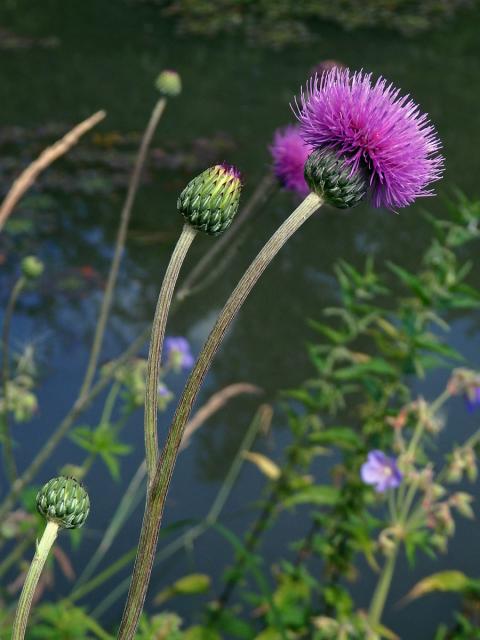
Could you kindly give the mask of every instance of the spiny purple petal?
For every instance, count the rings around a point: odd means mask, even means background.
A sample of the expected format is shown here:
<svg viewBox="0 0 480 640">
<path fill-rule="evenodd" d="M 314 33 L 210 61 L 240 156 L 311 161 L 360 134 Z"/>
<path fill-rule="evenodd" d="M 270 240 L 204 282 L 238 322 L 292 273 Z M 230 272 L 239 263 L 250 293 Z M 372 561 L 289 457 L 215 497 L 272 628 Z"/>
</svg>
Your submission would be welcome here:
<svg viewBox="0 0 480 640">
<path fill-rule="evenodd" d="M 373 83 L 371 74 L 334 68 L 320 76 L 312 77 L 301 94 L 299 103 L 295 99 L 295 110 L 300 123 L 300 130 L 305 142 L 316 148 L 326 147 L 332 148 L 345 155 L 354 172 L 360 166 L 365 167 L 370 177 L 371 197 L 374 207 L 396 208 L 410 205 L 417 197 L 434 195 L 429 185 L 440 178 L 443 170 L 444 159 L 439 153 L 441 144 L 434 127 L 409 96 L 404 96 L 382 77 Z"/>
<path fill-rule="evenodd" d="M 294 192 L 303 197 L 308 194 L 309 189 L 304 177 L 304 169 L 305 163 L 312 150 L 310 146 L 306 144 L 300 134 L 299 127 L 294 125 L 289 125 L 285 127 L 276 130 L 270 150 L 273 161 L 273 169 L 275 174 L 281 185 L 285 188 Z"/>
</svg>

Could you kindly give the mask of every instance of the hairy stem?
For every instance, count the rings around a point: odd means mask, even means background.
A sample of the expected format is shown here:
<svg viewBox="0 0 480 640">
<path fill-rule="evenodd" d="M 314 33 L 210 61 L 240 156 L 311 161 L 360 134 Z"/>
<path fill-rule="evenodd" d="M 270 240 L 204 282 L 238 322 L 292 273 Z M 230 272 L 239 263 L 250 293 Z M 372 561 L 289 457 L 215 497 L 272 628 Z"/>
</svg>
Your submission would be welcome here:
<svg viewBox="0 0 480 640">
<path fill-rule="evenodd" d="M 49 521 L 47 524 L 41 539 L 37 544 L 37 549 L 26 577 L 17 607 L 12 633 L 12 640 L 23 640 L 24 638 L 32 602 L 39 579 L 45 563 L 58 534 L 59 527 L 56 523 Z"/>
<path fill-rule="evenodd" d="M 154 318 L 149 351 L 146 381 L 145 410 L 144 428 L 147 472 L 150 479 L 153 475 L 159 458 L 157 429 L 158 409 L 158 392 L 159 376 L 162 352 L 168 315 L 176 282 L 182 265 L 189 248 L 197 233 L 195 229 L 187 223 L 184 227 L 174 250 L 167 268 L 159 295 Z"/>
<path fill-rule="evenodd" d="M 3 325 L 1 349 L 2 355 L 2 365 L 1 370 L 3 397 L 3 404 L 2 415 L 0 416 L 1 434 L 5 467 L 9 481 L 13 483 L 17 476 L 17 469 L 13 449 L 13 445 L 9 420 L 9 400 L 10 362 L 9 346 L 10 334 L 10 329 L 17 301 L 26 284 L 25 278 L 21 276 L 14 285 L 6 308 Z"/>
<path fill-rule="evenodd" d="M 149 484 L 143 523 L 134 570 L 118 636 L 119 640 L 131 640 L 134 636 L 147 592 L 166 498 L 170 484 L 185 426 L 202 383 L 227 330 L 235 318 L 243 303 L 264 271 L 286 242 L 298 229 L 323 203 L 316 194 L 310 194 L 281 226 L 265 245 L 246 271 L 221 312 L 214 327 L 201 352 L 181 397 L 154 475 Z"/>
<path fill-rule="evenodd" d="M 101 307 L 100 313 L 97 323 L 93 342 L 86 371 L 79 395 L 82 397 L 90 388 L 96 372 L 108 318 L 112 304 L 114 289 L 117 281 L 121 260 L 125 246 L 128 227 L 135 198 L 138 189 L 148 150 L 155 131 L 166 106 L 166 99 L 161 97 L 156 104 L 144 133 L 129 184 L 127 195 L 121 214 L 116 240 L 113 258 L 111 263 Z"/>
</svg>

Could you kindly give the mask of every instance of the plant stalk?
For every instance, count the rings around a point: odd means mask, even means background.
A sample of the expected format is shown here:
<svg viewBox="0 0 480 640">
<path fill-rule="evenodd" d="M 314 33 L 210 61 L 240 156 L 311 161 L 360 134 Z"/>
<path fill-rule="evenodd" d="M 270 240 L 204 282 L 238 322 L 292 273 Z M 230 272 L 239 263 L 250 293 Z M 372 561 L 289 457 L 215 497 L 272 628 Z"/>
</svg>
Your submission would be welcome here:
<svg viewBox="0 0 480 640">
<path fill-rule="evenodd" d="M 159 532 L 166 499 L 185 426 L 200 388 L 226 332 L 252 289 L 269 264 L 288 240 L 299 228 L 322 205 L 322 201 L 316 194 L 309 194 L 299 206 L 281 226 L 264 246 L 248 268 L 222 310 L 189 378 L 180 400 L 168 434 L 166 442 L 147 491 L 146 505 L 136 560 L 128 596 L 118 635 L 119 640 L 132 640 L 142 611 L 150 579 Z"/>
<path fill-rule="evenodd" d="M 398 552 L 399 545 L 397 543 L 391 553 L 388 557 L 383 568 L 376 587 L 371 603 L 369 611 L 368 618 L 370 625 L 374 629 L 380 624 L 382 615 L 393 576 Z"/>
<path fill-rule="evenodd" d="M 128 228 L 132 210 L 150 144 L 166 105 L 166 98 L 160 98 L 153 109 L 150 119 L 144 133 L 129 184 L 127 195 L 121 214 L 116 240 L 113 258 L 111 263 L 101 307 L 100 313 L 97 323 L 93 342 L 85 375 L 82 384 L 79 395 L 83 397 L 89 390 L 96 372 L 108 318 L 112 304 L 114 291 L 118 276 L 121 260 L 125 246 Z"/>
<path fill-rule="evenodd" d="M 50 520 L 47 524 L 41 539 L 37 544 L 36 552 L 33 559 L 26 577 L 17 607 L 12 633 L 12 640 L 23 640 L 24 638 L 32 602 L 40 576 L 49 553 L 57 537 L 59 526 Z"/>
<path fill-rule="evenodd" d="M 186 223 L 183 228 L 168 265 L 161 288 L 157 303 L 153 324 L 149 351 L 146 381 L 145 410 L 144 428 L 147 471 L 150 480 L 153 476 L 159 457 L 157 428 L 158 410 L 158 386 L 162 352 L 168 315 L 176 282 L 182 265 L 189 248 L 197 233 L 190 224 Z"/>
</svg>

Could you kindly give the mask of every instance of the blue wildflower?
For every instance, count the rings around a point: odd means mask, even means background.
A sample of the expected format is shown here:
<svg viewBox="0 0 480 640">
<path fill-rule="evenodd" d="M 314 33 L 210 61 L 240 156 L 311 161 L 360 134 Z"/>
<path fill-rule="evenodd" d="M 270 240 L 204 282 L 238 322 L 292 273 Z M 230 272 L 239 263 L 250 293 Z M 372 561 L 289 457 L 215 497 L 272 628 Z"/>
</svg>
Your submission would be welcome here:
<svg viewBox="0 0 480 640">
<path fill-rule="evenodd" d="M 165 352 L 168 365 L 175 371 L 178 372 L 183 369 L 190 369 L 193 365 L 195 361 L 191 351 L 190 345 L 186 338 L 182 337 L 167 337 L 165 341 Z"/>
<path fill-rule="evenodd" d="M 367 461 L 361 466 L 361 479 L 367 484 L 372 485 L 377 493 L 382 493 L 389 489 L 393 489 L 399 486 L 402 482 L 403 476 L 398 467 L 395 459 L 388 456 L 379 450 L 374 450 L 368 453 Z"/>
</svg>

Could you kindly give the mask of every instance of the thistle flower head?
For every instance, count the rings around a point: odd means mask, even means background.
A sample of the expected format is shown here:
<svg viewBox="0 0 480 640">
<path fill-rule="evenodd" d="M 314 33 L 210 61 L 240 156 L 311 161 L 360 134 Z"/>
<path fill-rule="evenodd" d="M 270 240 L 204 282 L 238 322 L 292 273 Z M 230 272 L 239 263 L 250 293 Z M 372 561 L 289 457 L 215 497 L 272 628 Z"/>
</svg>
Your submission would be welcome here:
<svg viewBox="0 0 480 640">
<path fill-rule="evenodd" d="M 373 450 L 368 454 L 367 461 L 361 466 L 361 478 L 366 484 L 373 485 L 376 493 L 382 493 L 389 489 L 395 488 L 399 486 L 403 478 L 402 474 L 399 469 L 396 460 L 379 450 Z"/>
<path fill-rule="evenodd" d="M 49 521 L 53 521 L 61 527 L 71 529 L 82 527 L 89 513 L 90 505 L 88 494 L 81 484 L 73 478 L 60 476 L 52 479 L 43 486 L 37 494 L 36 501 L 38 511 Z"/>
<path fill-rule="evenodd" d="M 210 235 L 217 235 L 225 231 L 231 224 L 238 210 L 241 188 L 241 181 L 240 172 L 233 166 L 225 164 L 219 164 L 208 169 L 192 180 L 181 193 L 177 202 L 177 208 L 191 226 Z"/>
<path fill-rule="evenodd" d="M 182 85 L 180 76 L 175 70 L 163 70 L 158 76 L 155 82 L 155 85 L 158 91 L 165 97 L 177 97 L 181 93 Z"/>
<path fill-rule="evenodd" d="M 429 184 L 440 178 L 443 167 L 443 157 L 438 153 L 441 145 L 434 127 L 409 96 L 401 96 L 399 91 L 381 77 L 374 82 L 371 75 L 363 72 L 352 73 L 347 69 L 334 68 L 320 76 L 311 78 L 296 107 L 301 133 L 306 143 L 317 149 L 327 148 L 333 150 L 346 159 L 352 174 L 363 168 L 367 173 L 372 203 L 376 207 L 396 208 L 410 205 L 417 197 L 433 195 Z"/>
<path fill-rule="evenodd" d="M 309 188 L 305 180 L 304 173 L 305 162 L 312 150 L 310 146 L 306 144 L 300 134 L 298 125 L 289 125 L 276 131 L 270 148 L 270 152 L 273 160 L 273 170 L 275 175 L 282 186 L 286 189 L 294 192 L 303 197 L 308 194 Z"/>
</svg>

